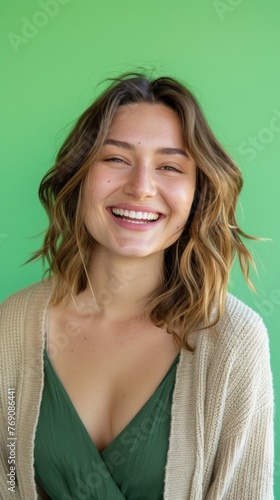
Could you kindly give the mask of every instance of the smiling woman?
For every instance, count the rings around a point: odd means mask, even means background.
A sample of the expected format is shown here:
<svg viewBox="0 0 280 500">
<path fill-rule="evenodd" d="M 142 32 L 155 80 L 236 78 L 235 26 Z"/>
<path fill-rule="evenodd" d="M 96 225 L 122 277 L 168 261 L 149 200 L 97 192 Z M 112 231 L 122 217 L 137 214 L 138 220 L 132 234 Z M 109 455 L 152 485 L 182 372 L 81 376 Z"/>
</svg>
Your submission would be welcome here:
<svg viewBox="0 0 280 500">
<path fill-rule="evenodd" d="M 235 210 L 242 183 L 241 172 L 213 135 L 195 98 L 184 85 L 169 77 L 161 77 L 153 80 L 142 74 L 126 74 L 116 79 L 81 116 L 59 151 L 55 164 L 42 180 L 38 193 L 50 219 L 42 247 L 30 259 L 43 258 L 49 263 L 48 278 L 11 296 L 1 305 L 0 363 L 5 374 L 0 387 L 1 397 L 6 397 L 7 387 L 12 385 L 17 395 L 17 492 L 13 498 L 36 500 L 36 495 L 55 500 L 79 499 L 202 500 L 272 499 L 273 427 L 273 396 L 267 333 L 260 316 L 226 291 L 232 261 L 237 255 L 247 282 L 251 257 L 242 239 L 248 237 L 237 225 Z M 7 453 L 5 445 L 0 452 L 4 472 L 7 468 Z M 6 471 L 0 475 L 1 489 L 6 486 Z M 2 414 L 1 429 L 9 425 Z"/>
<path fill-rule="evenodd" d="M 87 179 L 84 197 L 86 201 L 85 226 L 95 241 L 99 243 L 99 252 L 104 253 L 104 246 L 112 254 L 126 255 L 127 257 L 146 256 L 161 252 L 163 259 L 163 251 L 174 243 L 182 232 L 187 222 L 194 196 L 196 181 L 196 164 L 186 155 L 180 119 L 175 111 L 162 105 L 141 103 L 132 105 L 124 105 L 116 111 L 109 129 L 108 137 L 99 157 L 92 166 Z M 92 260 L 96 262 L 97 256 L 95 250 Z M 125 112 L 126 119 L 122 120 Z"/>
</svg>

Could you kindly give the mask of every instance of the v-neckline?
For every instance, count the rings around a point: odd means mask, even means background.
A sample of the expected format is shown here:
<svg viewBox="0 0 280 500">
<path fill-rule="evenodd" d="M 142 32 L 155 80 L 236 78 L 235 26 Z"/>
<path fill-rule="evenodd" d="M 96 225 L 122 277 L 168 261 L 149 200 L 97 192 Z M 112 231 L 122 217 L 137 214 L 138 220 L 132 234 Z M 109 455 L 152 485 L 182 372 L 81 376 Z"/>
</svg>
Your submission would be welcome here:
<svg viewBox="0 0 280 500">
<path fill-rule="evenodd" d="M 76 419 L 79 423 L 80 426 L 86 434 L 91 443 L 94 448 L 99 454 L 100 456 L 107 451 L 110 447 L 114 445 L 115 443 L 129 427 L 133 424 L 135 420 L 155 395 L 174 367 L 179 362 L 180 356 L 180 352 L 179 352 L 166 373 L 161 381 L 153 393 L 132 418 L 127 424 L 105 447 L 100 451 L 91 437 L 89 433 L 79 415 L 69 395 L 51 363 L 48 354 L 46 347 L 44 349 L 44 355 L 49 367 L 59 386 L 67 400 L 69 404 L 72 409 L 72 413 L 74 413 Z"/>
</svg>

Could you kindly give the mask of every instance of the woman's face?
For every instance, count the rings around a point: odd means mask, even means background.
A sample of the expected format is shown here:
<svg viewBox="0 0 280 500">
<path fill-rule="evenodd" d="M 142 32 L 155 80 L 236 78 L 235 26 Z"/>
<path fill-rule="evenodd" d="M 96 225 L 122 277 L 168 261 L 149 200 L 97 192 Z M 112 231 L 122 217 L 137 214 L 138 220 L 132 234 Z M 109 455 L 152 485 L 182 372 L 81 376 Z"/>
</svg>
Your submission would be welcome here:
<svg viewBox="0 0 280 500">
<path fill-rule="evenodd" d="M 180 119 L 172 109 L 158 104 L 154 105 L 140 103 L 118 107 L 110 126 L 107 140 L 98 159 L 91 167 L 85 186 L 85 200 L 86 204 L 85 223 L 89 232 L 103 250 L 126 257 L 144 257 L 156 253 L 162 254 L 165 249 L 178 239 L 187 221 L 194 195 L 196 180 L 196 164 L 189 156 L 184 144 Z"/>
</svg>

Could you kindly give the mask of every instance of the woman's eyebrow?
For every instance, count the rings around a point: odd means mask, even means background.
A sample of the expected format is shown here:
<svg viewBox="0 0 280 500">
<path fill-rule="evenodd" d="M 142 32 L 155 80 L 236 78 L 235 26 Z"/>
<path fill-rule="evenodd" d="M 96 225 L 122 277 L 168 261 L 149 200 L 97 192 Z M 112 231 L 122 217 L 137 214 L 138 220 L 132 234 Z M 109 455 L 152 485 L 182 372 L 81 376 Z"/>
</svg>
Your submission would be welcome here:
<svg viewBox="0 0 280 500">
<path fill-rule="evenodd" d="M 129 150 L 133 150 L 134 151 L 136 150 L 135 146 L 125 141 L 121 141 L 112 139 L 108 139 L 105 141 L 105 145 L 108 144 L 115 145 L 115 146 Z"/>
<path fill-rule="evenodd" d="M 189 157 L 187 153 L 183 150 L 179 148 L 172 148 L 164 147 L 156 150 L 156 153 L 162 154 L 173 155 L 181 155 L 189 159 Z"/>
<path fill-rule="evenodd" d="M 187 153 L 183 150 L 179 148 L 175 148 L 163 147 L 162 148 L 158 148 L 155 152 L 157 154 L 175 155 L 179 155 L 184 156 L 184 157 L 189 159 L 189 157 Z M 136 147 L 132 144 L 125 141 L 121 141 L 112 139 L 107 139 L 105 143 L 105 144 L 109 144 L 114 145 L 118 147 L 133 151 L 135 151 Z"/>
</svg>

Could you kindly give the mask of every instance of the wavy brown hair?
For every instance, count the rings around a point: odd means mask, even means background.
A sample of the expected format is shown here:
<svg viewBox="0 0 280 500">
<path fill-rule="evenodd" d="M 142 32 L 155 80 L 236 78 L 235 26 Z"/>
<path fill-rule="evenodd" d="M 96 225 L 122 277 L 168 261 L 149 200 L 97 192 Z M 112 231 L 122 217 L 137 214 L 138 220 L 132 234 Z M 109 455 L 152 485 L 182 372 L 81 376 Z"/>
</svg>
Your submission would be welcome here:
<svg viewBox="0 0 280 500">
<path fill-rule="evenodd" d="M 230 269 L 237 254 L 246 281 L 250 284 L 248 273 L 252 258 L 242 241 L 241 237 L 251 238 L 240 229 L 236 221 L 235 211 L 238 197 L 242 187 L 241 172 L 214 136 L 194 95 L 182 84 L 170 77 L 149 78 L 144 74 L 135 73 L 123 75 L 113 80 L 109 86 L 80 117 L 59 151 L 54 165 L 43 178 L 39 188 L 39 197 L 49 217 L 49 225 L 41 248 L 27 262 L 40 257 L 47 260 L 49 265 L 46 273 L 56 279 L 50 304 L 57 305 L 69 294 L 77 295 L 87 287 L 87 271 L 94 242 L 83 221 L 83 186 L 91 165 L 98 157 L 106 139 L 113 116 L 119 106 L 136 103 L 162 104 L 175 110 L 181 121 L 186 148 L 198 167 L 196 190 L 188 221 L 179 239 L 164 251 L 165 263 L 162 287 L 154 293 L 147 306 L 151 321 L 159 327 L 164 326 L 173 336 L 178 345 L 190 349 L 188 338 L 190 333 L 204 327 L 212 327 L 219 321 L 225 306 L 226 290 Z"/>
</svg>

